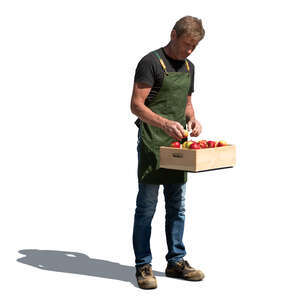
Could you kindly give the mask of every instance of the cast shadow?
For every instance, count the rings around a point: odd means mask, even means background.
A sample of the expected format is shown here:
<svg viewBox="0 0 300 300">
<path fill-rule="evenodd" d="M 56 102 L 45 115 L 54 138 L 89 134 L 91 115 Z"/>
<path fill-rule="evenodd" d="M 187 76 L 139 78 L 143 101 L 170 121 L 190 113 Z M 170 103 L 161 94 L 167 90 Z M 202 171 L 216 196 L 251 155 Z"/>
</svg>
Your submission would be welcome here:
<svg viewBox="0 0 300 300">
<path fill-rule="evenodd" d="M 25 249 L 18 252 L 26 256 L 17 259 L 18 262 L 22 263 L 41 269 L 52 271 L 85 275 L 117 280 L 129 282 L 136 287 L 138 287 L 135 276 L 136 268 L 133 266 L 122 265 L 118 263 L 97 259 L 93 259 L 82 253 L 49 250 Z M 165 273 L 152 270 L 154 275 L 164 277 Z"/>
</svg>

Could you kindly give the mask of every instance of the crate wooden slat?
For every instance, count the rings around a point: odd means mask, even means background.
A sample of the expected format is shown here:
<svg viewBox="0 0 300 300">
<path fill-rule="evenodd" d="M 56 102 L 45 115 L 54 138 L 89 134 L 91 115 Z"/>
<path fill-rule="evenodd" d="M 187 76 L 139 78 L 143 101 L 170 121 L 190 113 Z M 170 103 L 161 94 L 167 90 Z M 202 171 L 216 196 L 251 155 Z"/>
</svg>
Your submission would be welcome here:
<svg viewBox="0 0 300 300">
<path fill-rule="evenodd" d="M 199 149 L 195 150 L 182 148 L 183 149 L 168 147 L 160 147 L 160 167 L 163 168 L 196 172 L 200 171 L 209 170 L 228 167 L 233 167 L 236 163 L 236 149 L 235 145 L 230 144 L 225 146 L 220 147 Z"/>
</svg>

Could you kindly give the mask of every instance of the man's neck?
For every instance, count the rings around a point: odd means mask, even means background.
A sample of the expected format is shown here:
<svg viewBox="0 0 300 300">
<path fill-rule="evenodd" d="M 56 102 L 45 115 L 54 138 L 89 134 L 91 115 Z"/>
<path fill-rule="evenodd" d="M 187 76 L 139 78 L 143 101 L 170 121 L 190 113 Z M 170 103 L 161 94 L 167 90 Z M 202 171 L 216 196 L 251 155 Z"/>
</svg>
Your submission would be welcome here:
<svg viewBox="0 0 300 300">
<path fill-rule="evenodd" d="M 172 51 L 170 43 L 166 46 L 162 48 L 164 49 L 164 50 L 167 55 L 171 58 L 175 60 L 182 61 L 177 59 Z"/>
</svg>

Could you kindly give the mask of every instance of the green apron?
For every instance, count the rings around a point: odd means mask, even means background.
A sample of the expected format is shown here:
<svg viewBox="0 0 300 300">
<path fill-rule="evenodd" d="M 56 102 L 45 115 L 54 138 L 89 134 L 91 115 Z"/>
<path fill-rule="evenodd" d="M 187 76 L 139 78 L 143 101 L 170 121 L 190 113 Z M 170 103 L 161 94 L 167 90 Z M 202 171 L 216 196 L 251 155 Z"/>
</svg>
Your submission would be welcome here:
<svg viewBox="0 0 300 300">
<path fill-rule="evenodd" d="M 187 181 L 187 172 L 185 171 L 166 169 L 160 168 L 160 146 L 170 146 L 174 139 L 166 134 L 163 130 L 157 127 L 153 126 L 141 121 L 140 128 L 140 157 L 138 165 L 138 177 L 139 183 L 159 184 L 184 183 Z M 159 60 L 164 70 L 164 77 L 162 86 L 157 95 L 152 100 L 145 103 L 145 105 L 155 113 L 167 119 L 179 122 L 185 129 L 186 124 L 186 117 L 185 113 L 188 93 L 190 86 L 190 81 L 189 66 L 187 60 L 185 61 L 188 72 L 167 72 L 165 64 L 156 51 L 155 54 Z"/>
</svg>

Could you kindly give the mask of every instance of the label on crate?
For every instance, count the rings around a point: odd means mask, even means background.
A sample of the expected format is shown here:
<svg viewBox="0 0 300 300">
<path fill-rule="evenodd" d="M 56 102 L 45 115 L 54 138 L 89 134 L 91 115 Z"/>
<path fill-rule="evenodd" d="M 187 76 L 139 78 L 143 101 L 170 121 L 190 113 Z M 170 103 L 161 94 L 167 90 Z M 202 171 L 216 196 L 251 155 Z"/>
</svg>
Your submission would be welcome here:
<svg viewBox="0 0 300 300">
<path fill-rule="evenodd" d="M 181 153 L 172 153 L 172 156 L 175 158 L 183 158 L 183 154 Z"/>
</svg>

